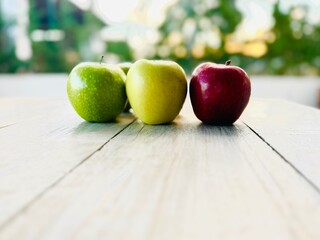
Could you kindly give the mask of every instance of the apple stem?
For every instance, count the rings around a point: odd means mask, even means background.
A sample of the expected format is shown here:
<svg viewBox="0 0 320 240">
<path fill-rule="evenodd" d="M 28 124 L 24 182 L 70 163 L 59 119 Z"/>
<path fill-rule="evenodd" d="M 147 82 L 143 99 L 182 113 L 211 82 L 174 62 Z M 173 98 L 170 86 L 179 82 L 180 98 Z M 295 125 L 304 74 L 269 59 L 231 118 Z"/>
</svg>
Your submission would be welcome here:
<svg viewBox="0 0 320 240">
<path fill-rule="evenodd" d="M 227 60 L 225 63 L 226 66 L 227 64 L 227 66 L 231 64 L 231 60 Z"/>
<path fill-rule="evenodd" d="M 102 54 L 100 61 L 100 65 L 101 64 L 104 57 Z"/>
</svg>

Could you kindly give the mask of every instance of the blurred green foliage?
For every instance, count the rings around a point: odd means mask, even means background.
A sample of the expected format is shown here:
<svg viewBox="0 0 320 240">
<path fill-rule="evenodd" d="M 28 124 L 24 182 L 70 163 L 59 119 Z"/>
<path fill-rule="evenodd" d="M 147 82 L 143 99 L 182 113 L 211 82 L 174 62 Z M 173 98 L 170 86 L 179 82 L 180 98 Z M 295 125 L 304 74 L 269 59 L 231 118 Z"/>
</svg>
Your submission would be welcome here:
<svg viewBox="0 0 320 240">
<path fill-rule="evenodd" d="M 200 63 L 206 61 L 224 62 L 232 57 L 225 50 L 226 37 L 233 32 L 242 19 L 241 13 L 235 8 L 235 0 L 217 0 L 217 4 L 212 7 L 212 1 L 195 0 L 191 5 L 189 0 L 181 0 L 177 4 L 170 8 L 167 14 L 166 19 L 160 28 L 162 38 L 157 46 L 158 52 L 155 58 L 167 57 L 176 61 L 190 74 L 190 70 Z M 160 51 L 167 47 L 169 52 L 168 56 L 162 56 Z M 220 41 L 216 44 L 212 45 L 211 43 L 214 39 L 210 38 L 215 38 Z"/>
<path fill-rule="evenodd" d="M 53 1 L 46 1 L 30 0 L 29 22 L 29 32 L 30 36 L 34 31 L 39 29 L 42 30 L 62 29 L 65 35 L 62 41 L 32 41 L 32 57 L 30 60 L 31 65 L 29 70 L 36 72 L 69 72 L 73 66 L 87 57 L 90 58 L 91 54 L 82 52 L 82 46 L 89 45 L 90 38 L 105 25 L 88 11 L 82 11 L 69 2 L 67 1 L 58 1 L 55 5 Z"/>
<path fill-rule="evenodd" d="M 176 61 L 190 74 L 193 68 L 200 63 L 206 61 L 212 61 L 222 63 L 229 59 L 235 64 L 241 66 L 251 74 L 263 74 L 320 75 L 320 25 L 308 22 L 305 17 L 299 18 L 294 12 L 299 11 L 306 17 L 309 9 L 305 6 L 294 6 L 287 12 L 281 12 L 278 0 L 275 4 L 273 10 L 274 25 L 262 36 L 242 42 L 237 42 L 233 37 L 238 30 L 239 25 L 243 19 L 241 12 L 236 8 L 235 0 L 192 0 L 179 0 L 167 10 L 165 20 L 158 28 L 159 38 L 152 46 L 153 52 L 144 57 L 155 59 L 164 58 Z M 95 39 L 106 25 L 90 11 L 80 10 L 68 1 L 48 1 L 30 0 L 29 21 L 28 34 L 31 40 L 32 55 L 30 59 L 22 61 L 17 58 L 13 36 L 10 32 L 10 28 L 16 23 L 12 20 L 4 18 L 0 7 L 0 73 L 29 72 L 69 72 L 74 65 L 81 61 L 98 60 L 100 55 L 107 54 L 115 56 L 117 61 L 134 61 L 138 58 L 134 53 L 135 51 L 126 39 L 122 40 L 105 40 L 102 47 L 93 51 L 96 46 Z M 43 32 L 50 30 L 58 30 L 64 34 L 60 41 L 54 41 L 48 39 L 37 41 L 31 37 L 39 30 Z"/>
<path fill-rule="evenodd" d="M 308 9 L 306 6 L 299 6 L 290 9 L 289 13 L 280 12 L 279 3 L 276 3 L 273 12 L 273 18 L 275 19 L 275 23 L 271 31 L 274 35 L 275 40 L 268 44 L 268 53 L 262 58 L 265 63 L 265 74 L 277 74 L 281 75 L 286 74 L 296 75 L 307 74 L 319 75 L 320 71 L 320 25 L 318 24 L 312 25 L 304 18 L 299 19 L 294 17 L 294 12 L 299 11 L 306 16 Z"/>
<path fill-rule="evenodd" d="M 15 51 L 15 47 L 13 43 L 9 37 L 9 33 L 8 31 L 9 27 L 14 23 L 11 21 L 5 21 L 3 17 L 2 9 L 1 8 L 1 3 L 0 6 L 0 72 L 14 72 L 18 70 L 19 64 L 17 57 L 16 59 Z"/>
</svg>

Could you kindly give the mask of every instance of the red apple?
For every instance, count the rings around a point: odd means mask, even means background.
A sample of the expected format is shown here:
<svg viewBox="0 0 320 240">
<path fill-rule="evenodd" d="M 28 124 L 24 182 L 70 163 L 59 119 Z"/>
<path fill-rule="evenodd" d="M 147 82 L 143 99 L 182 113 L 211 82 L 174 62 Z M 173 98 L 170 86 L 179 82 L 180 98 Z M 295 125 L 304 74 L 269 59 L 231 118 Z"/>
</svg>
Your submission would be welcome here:
<svg viewBox="0 0 320 240">
<path fill-rule="evenodd" d="M 190 96 L 193 110 L 198 119 L 207 124 L 220 125 L 232 125 L 240 116 L 248 104 L 251 92 L 251 86 L 249 78 L 245 71 L 239 67 L 230 65 L 231 61 L 230 60 L 223 64 L 218 64 L 209 62 L 201 64 L 195 69 L 191 77 L 190 86 Z"/>
</svg>

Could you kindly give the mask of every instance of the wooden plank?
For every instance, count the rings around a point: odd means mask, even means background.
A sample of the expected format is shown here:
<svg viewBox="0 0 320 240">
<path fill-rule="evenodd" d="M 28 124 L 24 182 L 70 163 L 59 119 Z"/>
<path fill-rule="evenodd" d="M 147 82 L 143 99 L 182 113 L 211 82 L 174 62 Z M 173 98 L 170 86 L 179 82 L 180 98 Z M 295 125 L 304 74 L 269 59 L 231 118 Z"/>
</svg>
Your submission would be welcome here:
<svg viewBox="0 0 320 240">
<path fill-rule="evenodd" d="M 2 128 L 11 126 L 19 122 L 24 121 L 31 119 L 35 119 L 39 117 L 50 117 L 57 114 L 61 113 L 63 106 L 70 104 L 66 100 L 56 99 L 55 100 L 51 99 L 35 99 L 29 98 L 31 99 L 15 98 L 0 98 L 0 129 Z"/>
<path fill-rule="evenodd" d="M 68 73 L 35 73 L 13 74 L 5 74 L 1 73 L 0 78 L 0 97 L 18 98 L 67 98 L 66 86 L 66 82 L 68 77 Z"/>
<path fill-rule="evenodd" d="M 146 126 L 139 122 L 133 123 L 105 146 L 27 209 L 16 217 L 9 225 L 0 232 L 0 239 L 125 239 L 138 240 L 173 239 L 178 240 L 205 239 L 262 239 L 279 239 L 283 240 L 300 239 L 320 239 L 319 225 L 320 219 L 320 194 L 247 127 L 239 122 L 233 127 L 213 127 L 201 125 L 190 111 L 177 119 L 176 124 L 157 126 Z"/>
<path fill-rule="evenodd" d="M 276 151 L 280 153 L 285 160 L 320 192 L 320 111 L 317 109 L 305 106 L 284 101 L 274 100 L 262 100 L 258 101 L 252 101 L 243 117 L 243 121 L 267 142 Z"/>
<path fill-rule="evenodd" d="M 102 124 L 90 124 L 85 122 L 77 116 L 71 108 L 67 101 L 58 101 L 52 100 L 43 105 L 37 105 L 33 108 L 27 106 L 29 114 L 36 117 L 31 117 L 19 122 L 9 127 L 2 128 L 0 132 L 0 207 L 0 227 L 11 221 L 17 213 L 24 209 L 33 201 L 55 185 L 60 180 L 92 154 L 97 151 L 113 137 L 121 131 L 130 123 L 134 120 L 133 115 L 124 115 L 118 119 L 118 123 Z"/>
</svg>

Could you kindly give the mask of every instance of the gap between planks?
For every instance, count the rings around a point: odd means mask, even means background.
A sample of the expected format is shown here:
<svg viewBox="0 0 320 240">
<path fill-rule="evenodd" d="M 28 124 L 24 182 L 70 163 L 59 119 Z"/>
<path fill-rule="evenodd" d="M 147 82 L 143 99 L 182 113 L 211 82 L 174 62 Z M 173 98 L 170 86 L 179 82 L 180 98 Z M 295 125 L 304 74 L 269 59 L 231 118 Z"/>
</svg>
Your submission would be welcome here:
<svg viewBox="0 0 320 240">
<path fill-rule="evenodd" d="M 63 175 L 37 195 L 28 203 L 23 207 L 11 216 L 5 221 L 0 226 L 0 231 L 7 227 L 19 214 L 20 214 L 25 211 L 31 206 L 36 203 L 38 199 L 39 199 L 43 196 L 49 191 L 56 186 L 64 179 L 70 174 L 74 171 L 85 162 L 102 149 L 111 141 L 127 128 L 132 124 L 138 120 L 135 118 L 128 124 L 118 132 L 115 134 L 104 143 L 98 148 L 78 163 Z M 3 128 L 8 127 L 15 124 L 9 124 L 9 125 L 2 127 L 0 127 L 0 129 Z"/>
<path fill-rule="evenodd" d="M 302 177 L 305 181 L 313 187 L 316 192 L 320 194 L 320 190 L 316 184 L 311 181 L 313 180 L 311 180 L 305 175 L 292 163 L 287 159 L 274 147 L 265 139 L 258 133 L 246 123 L 243 121 L 242 121 L 251 131 L 267 145 L 287 164 L 294 170 L 296 171 L 298 175 Z"/>
<path fill-rule="evenodd" d="M 11 123 L 13 124 L 9 124 L 2 126 L 0 126 L 0 129 L 3 129 L 11 126 L 15 124 L 16 123 Z"/>
<path fill-rule="evenodd" d="M 76 174 L 71 174 L 70 178 L 65 181 L 60 188 L 65 188 L 67 196 L 64 203 L 60 206 L 60 210 L 70 207 L 63 219 L 67 222 L 55 224 L 45 239 L 57 239 L 57 233 L 60 237 L 61 229 L 67 227 L 63 224 L 69 222 L 66 240 L 82 234 L 72 231 L 77 228 L 86 235 L 87 225 L 91 220 L 95 223 L 100 220 L 106 225 L 100 229 L 106 233 L 110 222 L 118 223 L 117 228 L 122 227 L 129 223 L 126 219 L 136 220 L 137 217 L 147 223 L 151 221 L 152 228 L 143 229 L 143 237 L 146 233 L 149 239 L 170 239 L 161 237 L 180 234 L 180 239 L 191 239 L 191 237 L 185 238 L 188 231 L 172 230 L 174 220 L 169 225 L 172 231 L 166 227 L 170 221 L 166 217 L 171 214 L 170 207 L 177 207 L 177 214 L 174 219 L 182 221 L 178 227 L 187 224 L 193 234 L 205 236 L 201 230 L 205 230 L 209 233 L 214 232 L 219 237 L 221 232 L 230 237 L 235 237 L 221 225 L 216 225 L 217 229 L 209 230 L 212 226 L 211 220 L 217 223 L 237 223 L 234 218 L 241 220 L 240 214 L 244 213 L 248 217 L 244 224 L 252 223 L 259 229 L 265 229 L 264 223 L 268 223 L 265 218 L 270 220 L 270 225 L 265 226 L 270 230 L 276 228 L 284 239 L 295 239 L 295 236 L 308 236 L 308 231 L 301 227 L 309 217 L 303 205 L 308 205 L 308 210 L 313 211 L 312 205 L 313 199 L 303 204 L 306 200 L 289 196 L 300 196 L 300 192 L 296 191 L 300 187 L 308 195 L 318 195 L 307 183 L 282 161 L 278 161 L 279 156 L 272 151 L 243 124 L 230 129 L 205 127 L 195 128 L 193 123 L 189 125 L 184 125 L 182 129 L 178 126 L 166 126 L 159 129 L 135 124 L 131 124 L 129 130 L 136 132 L 138 134 L 122 134 L 84 164 L 90 164 L 89 168 L 79 167 Z M 112 147 L 120 145 L 124 150 L 129 146 L 136 152 L 140 152 L 136 147 L 141 146 L 141 151 L 146 140 L 157 140 L 169 149 L 168 153 L 157 157 L 151 162 L 145 158 L 154 153 L 154 148 L 142 153 L 142 157 L 131 157 L 139 162 L 126 160 L 121 162 L 109 158 L 109 161 L 102 161 L 103 167 L 97 165 L 100 159 L 111 156 L 119 150 Z M 68 192 L 68 186 L 74 186 L 81 175 L 85 179 L 83 183 L 90 182 L 104 188 L 103 192 L 84 184 L 78 184 L 75 194 Z M 50 209 L 51 196 L 60 195 L 60 189 L 54 188 L 37 203 Z M 208 161 L 208 153 L 217 151 L 225 157 L 226 163 L 218 161 Z M 184 150 L 187 150 L 186 159 L 181 158 L 181 151 L 174 156 L 169 151 L 175 149 L 174 144 L 182 144 Z M 192 142 L 208 143 L 203 153 L 193 151 Z M 77 223 L 68 220 L 74 218 L 73 211 L 77 209 L 77 205 L 88 209 L 74 219 Z M 194 214 L 194 209 L 198 213 L 195 217 L 199 220 L 204 221 L 207 225 L 198 224 L 190 218 L 185 218 L 185 212 L 191 216 Z M 193 138 L 186 147 L 185 136 L 194 136 L 194 133 L 199 133 L 201 138 Z M 37 205 L 33 205 L 30 211 L 43 220 Z M 279 204 L 270 204 L 265 195 L 270 195 L 279 200 Z M 226 152 L 222 148 L 227 142 L 231 148 L 235 147 L 236 153 Z M 246 234 L 242 223 L 235 226 L 236 233 Z M 224 191 L 220 189 L 219 176 L 227 179 Z M 242 169 L 238 169 L 240 163 L 248 162 L 247 154 L 252 155 L 249 165 L 241 165 Z M 132 239 L 141 239 L 140 231 L 133 231 L 131 224 L 131 234 L 136 234 L 137 238 L 132 237 Z M 118 194 L 113 188 L 120 185 L 124 187 L 121 191 L 124 195 Z M 111 175 L 105 174 L 105 170 L 112 166 L 116 167 Z M 280 188 L 276 182 L 284 177 L 290 180 L 288 185 L 284 182 L 280 182 Z M 258 231 L 254 228 L 246 235 L 257 237 Z M 312 221 L 310 233 L 319 236 Z M 128 206 L 127 201 L 129 195 L 133 193 L 137 193 Z M 100 170 L 94 174 L 88 174 L 91 166 Z M 275 172 L 275 180 L 269 178 L 269 173 L 273 170 L 279 169 Z M 113 210 L 113 216 L 112 213 L 93 216 L 96 211 L 100 213 Z M 143 197 L 143 192 L 147 192 L 149 197 L 159 201 L 152 201 Z M 256 160 L 256 157 L 268 165 L 268 170 Z M 276 157 L 270 162 L 264 155 L 260 156 L 260 150 L 268 157 Z M 254 176 L 261 176 L 262 181 L 252 181 Z M 20 229 L 12 227 L 13 232 L 21 234 Z M 264 231 L 265 234 L 276 236 L 271 231 Z M 142 138 L 137 137 L 143 129 L 145 130 Z M 122 236 L 122 232 L 110 231 L 114 234 Z M 140 200 L 144 200 L 141 209 L 135 208 L 141 204 Z M 205 161 L 200 162 L 195 159 L 204 157 Z M 88 200 L 92 199 L 95 204 L 88 205 Z M 108 204 L 97 204 L 108 199 Z M 76 206 L 68 204 L 74 202 L 70 199 L 76 200 Z M 269 210 L 275 215 L 275 219 L 269 215 Z M 117 159 L 124 159 L 121 152 Z M 251 151 L 253 146 L 257 145 L 256 151 Z M 125 169 L 121 168 L 119 173 L 119 167 L 124 163 Z M 43 229 L 48 230 L 45 222 Z M 155 179 L 154 183 L 150 183 L 150 179 Z M 28 216 L 19 216 L 25 220 Z M 139 225 L 139 221 L 135 221 L 135 226 Z M 91 231 L 92 235 L 100 231 Z M 183 197 L 183 202 L 176 201 Z M 233 199 L 238 199 L 238 202 L 233 203 Z M 256 145 L 250 140 L 258 141 Z M 284 193 L 278 188 L 286 189 Z M 223 209 L 218 206 L 229 206 Z M 122 210 L 118 213 L 115 207 Z M 81 198 L 85 192 L 87 197 Z M 267 211 L 260 207 L 268 207 Z M 140 163 L 145 168 L 139 168 Z M 229 198 L 231 193 L 235 198 Z M 196 199 L 198 204 L 192 204 Z M 113 200 L 118 205 L 112 205 Z M 132 218 L 135 212 L 138 216 Z M 288 227 L 282 229 L 279 225 Z M 228 158 L 234 154 L 235 158 Z M 291 218 L 297 214 L 298 218 Z M 197 239 L 211 239 L 209 237 Z M 216 167 L 221 167 L 222 172 Z M 54 214 L 51 219 L 56 219 Z M 21 226 L 25 227 L 22 220 Z M 167 157 L 167 161 L 161 161 Z M 279 212 L 279 206 L 283 211 Z M 225 137 L 234 136 L 230 139 Z M 194 173 L 189 176 L 188 172 Z M 260 190 L 261 182 L 263 189 Z M 126 142 L 122 145 L 124 138 Z M 130 178 L 136 176 L 135 180 Z M 105 186 L 106 181 L 109 185 Z M 135 188 L 139 186 L 140 190 Z"/>
</svg>

